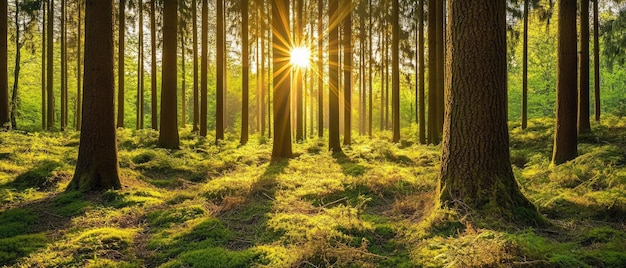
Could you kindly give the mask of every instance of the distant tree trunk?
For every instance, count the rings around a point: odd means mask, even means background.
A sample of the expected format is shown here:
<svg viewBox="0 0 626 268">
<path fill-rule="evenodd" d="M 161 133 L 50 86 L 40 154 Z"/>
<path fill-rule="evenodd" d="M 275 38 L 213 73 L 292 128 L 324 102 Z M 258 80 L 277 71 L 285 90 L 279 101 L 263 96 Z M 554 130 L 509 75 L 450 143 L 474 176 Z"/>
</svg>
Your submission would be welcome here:
<svg viewBox="0 0 626 268">
<path fill-rule="evenodd" d="M 344 145 L 348 146 L 352 144 L 351 133 L 352 120 L 351 116 L 352 108 L 352 59 L 353 55 L 352 48 L 352 0 L 344 0 L 344 12 L 346 12 L 343 22 L 343 26 L 344 38 L 342 39 L 344 52 L 343 56 L 344 58 L 344 133 Z"/>
<path fill-rule="evenodd" d="M 115 125 L 114 99 L 113 28 L 113 20 L 112 15 L 113 1 L 87 0 L 85 11 L 85 61 L 84 90 L 84 119 L 82 123 L 78 156 L 74 175 L 66 190 L 95 191 L 102 191 L 112 189 L 122 189 L 119 177 Z"/>
<path fill-rule="evenodd" d="M 436 7 L 436 56 L 437 79 L 436 82 L 436 95 L 437 103 L 436 107 L 437 111 L 437 115 L 436 119 L 437 124 L 438 136 L 442 136 L 443 130 L 444 104 L 444 86 L 445 72 L 444 68 L 445 46 L 444 30 L 445 26 L 445 11 L 444 7 L 445 5 L 444 0 L 437 0 Z"/>
<path fill-rule="evenodd" d="M 186 127 L 186 106 L 187 108 L 186 99 L 186 54 L 185 56 L 186 49 L 185 45 L 186 41 L 185 39 L 184 26 L 184 22 L 181 17 L 181 21 L 179 22 L 181 42 L 181 125 L 182 129 Z M 180 9 L 182 10 L 184 9 L 182 0 Z"/>
<path fill-rule="evenodd" d="M 369 40 L 369 44 L 368 73 L 368 77 L 369 99 L 369 103 L 368 134 L 370 138 L 373 136 L 372 128 L 373 130 L 373 70 L 373 58 L 372 54 L 373 54 L 372 30 L 373 26 L 372 17 L 372 0 L 369 0 L 368 3 L 368 17 L 369 21 L 368 26 Z"/>
<path fill-rule="evenodd" d="M 329 55 L 329 79 L 330 83 L 329 92 L 329 147 L 330 151 L 337 153 L 342 151 L 339 136 L 339 35 L 338 26 L 340 17 L 338 7 L 338 1 L 331 1 L 329 3 L 329 8 L 328 12 L 329 16 L 329 47 L 328 51 Z"/>
<path fill-rule="evenodd" d="M 67 44 L 66 17 L 66 9 L 67 9 L 65 0 L 61 0 L 61 19 L 60 23 L 61 33 L 61 81 L 60 89 L 61 100 L 61 110 L 60 129 L 63 131 L 67 129 L 68 113 L 68 99 L 67 76 Z"/>
<path fill-rule="evenodd" d="M 385 93 L 384 88 L 385 90 L 384 83 L 385 78 L 384 65 L 384 61 L 386 61 L 385 57 L 384 46 L 384 41 L 386 33 L 383 33 L 384 27 L 381 25 L 381 29 L 379 41 L 379 45 L 378 47 L 380 51 L 381 55 L 381 62 L 379 66 L 380 74 L 380 115 L 379 130 L 382 132 L 385 128 Z M 380 24 L 385 24 L 381 21 Z"/>
<path fill-rule="evenodd" d="M 436 32 L 437 28 L 436 26 L 437 20 L 436 12 L 437 0 L 428 0 L 428 75 L 428 142 L 431 144 L 436 144 L 440 143 L 437 122 L 438 101 L 437 100 L 437 84 L 436 82 L 438 78 L 437 71 L 437 53 L 436 49 L 437 45 L 437 36 Z"/>
<path fill-rule="evenodd" d="M 365 135 L 366 131 L 367 106 L 366 101 L 367 101 L 366 80 L 366 56 L 365 47 L 366 49 L 365 41 L 367 37 L 365 33 L 366 29 L 365 24 L 365 3 L 363 0 L 359 5 L 359 87 L 360 91 L 359 118 L 359 133 L 361 136 Z"/>
<path fill-rule="evenodd" d="M 522 129 L 527 129 L 527 121 L 528 117 L 527 114 L 528 92 L 528 30 L 528 26 L 529 0 L 524 0 L 523 29 L 523 51 L 522 90 L 522 121 L 521 125 Z"/>
<path fill-rule="evenodd" d="M 266 58 L 269 62 L 266 55 L 266 47 L 265 42 L 266 38 L 266 33 L 263 29 L 265 22 L 263 17 L 265 16 L 265 8 L 262 0 L 261 1 L 260 13 L 262 14 L 260 23 L 261 27 L 260 33 L 261 41 L 261 69 L 260 73 L 261 77 L 261 91 L 260 118 L 261 136 L 265 136 L 266 124 L 265 120 L 266 118 L 266 111 L 267 111 L 269 116 L 269 103 L 267 103 L 268 109 L 266 110 L 266 95 L 269 102 L 269 92 L 267 92 L 266 77 Z M 269 13 L 268 15 L 268 22 L 269 20 Z M 269 26 L 266 28 L 271 29 Z"/>
<path fill-rule="evenodd" d="M 425 54 L 424 41 L 424 0 L 419 0 L 418 9 L 418 20 L 419 36 L 418 40 L 419 68 L 418 73 L 419 71 L 419 101 L 419 140 L 421 144 L 426 144 L 426 136 L 425 95 L 425 62 L 424 58 Z"/>
<path fill-rule="evenodd" d="M 198 87 L 199 82 L 198 71 L 198 37 L 197 30 L 198 32 L 197 17 L 197 5 L 196 0 L 192 0 L 192 28 L 193 50 L 193 112 L 193 126 L 192 131 L 198 131 L 199 127 L 200 113 Z"/>
<path fill-rule="evenodd" d="M 591 132 L 590 120 L 589 101 L 589 0 L 581 0 L 580 3 L 581 10 L 580 11 L 580 43 L 579 66 L 579 90 L 578 113 L 578 132 L 579 134 Z"/>
<path fill-rule="evenodd" d="M 156 13 L 155 0 L 151 0 L 150 4 L 151 38 L 151 126 L 153 130 L 158 130 L 158 125 L 157 92 L 157 63 L 156 52 L 157 48 L 156 41 Z"/>
<path fill-rule="evenodd" d="M 216 40 L 217 48 L 217 59 L 216 66 L 217 72 L 216 83 L 217 81 L 216 90 L 216 140 L 224 140 L 224 131 L 225 127 L 224 120 L 224 113 L 225 107 L 224 103 L 225 81 L 225 76 L 224 72 L 225 68 L 225 54 L 224 40 L 225 36 L 224 4 L 224 0 L 217 0 L 217 42 Z"/>
<path fill-rule="evenodd" d="M 8 25 L 8 20 L 7 1 L 1 1 L 0 4 L 0 64 L 0 87 L 0 128 L 4 129 L 8 129 L 9 124 L 10 124 L 8 82 L 8 70 L 7 66 L 8 54 L 8 37 L 7 33 Z"/>
<path fill-rule="evenodd" d="M 576 26 L 576 0 L 560 0 L 558 8 L 559 15 L 558 34 L 558 41 L 557 58 L 558 62 L 557 75 L 557 84 L 556 127 L 552 162 L 557 165 L 573 159 L 577 156 L 577 123 L 576 119 L 577 109 L 577 52 L 576 43 L 577 39 Z"/>
<path fill-rule="evenodd" d="M 323 27 L 324 1 L 322 0 L 318 0 L 318 23 L 317 25 L 318 43 L 318 93 L 318 137 L 323 139 L 324 133 L 324 81 L 323 74 L 324 76 L 323 63 L 323 39 L 324 31 Z"/>
<path fill-rule="evenodd" d="M 303 119 L 303 70 L 300 66 L 293 66 L 292 69 L 295 75 L 295 94 L 296 114 L 295 118 L 296 132 L 296 141 L 300 141 L 304 140 Z M 303 16 L 302 12 L 303 6 L 303 0 L 296 0 L 296 11 L 295 22 L 296 26 L 295 33 L 296 40 L 295 41 L 295 46 L 300 48 L 302 39 L 303 23 L 302 24 Z"/>
<path fill-rule="evenodd" d="M 600 121 L 601 110 L 600 93 L 600 67 L 599 38 L 600 32 L 599 34 L 598 3 L 599 0 L 593 0 L 594 18 L 593 16 L 594 24 L 594 70 L 594 109 L 595 121 Z"/>
<path fill-rule="evenodd" d="M 48 1 L 47 34 L 47 74 L 46 76 L 47 80 L 46 84 L 47 88 L 47 118 L 46 122 L 47 124 L 46 129 L 51 131 L 54 127 L 54 121 L 55 111 L 54 104 L 55 104 L 53 83 L 54 67 L 54 4 L 54 0 L 50 0 Z"/>
<path fill-rule="evenodd" d="M 243 145 L 248 142 L 249 130 L 249 62 L 248 25 L 248 0 L 243 0 L 241 12 L 242 18 L 242 109 L 241 138 L 240 143 Z"/>
<path fill-rule="evenodd" d="M 124 82 L 125 78 L 125 34 L 125 4 L 126 0 L 119 0 L 119 13 L 118 40 L 118 99 L 117 128 L 124 128 L 124 118 L 125 88 Z"/>
<path fill-rule="evenodd" d="M 45 130 L 47 125 L 46 122 L 46 103 L 47 99 L 46 92 L 46 52 L 47 54 L 46 45 L 46 14 L 47 2 L 42 0 L 41 10 L 42 16 L 42 20 L 41 51 L 42 49 L 41 56 L 41 101 L 42 123 L 42 130 Z M 6 71 L 0 71 L 0 78 L 2 73 L 6 73 Z M 0 95 L 0 99 L 2 98 Z"/>
<path fill-rule="evenodd" d="M 486 1 L 450 0 L 450 22 L 448 28 L 448 53 L 446 87 L 446 116 L 444 123 L 441 169 L 437 191 L 437 206 L 463 209 L 467 207 L 485 214 L 511 219 L 531 213 L 520 214 L 520 210 L 536 213 L 534 207 L 521 193 L 514 177 L 509 159 L 509 140 L 507 124 L 507 73 L 506 50 L 506 1 Z"/>
<path fill-rule="evenodd" d="M 393 0 L 392 3 L 392 50 L 392 118 L 393 136 L 392 140 L 395 144 L 400 141 L 400 94 L 399 59 L 399 41 L 400 37 L 399 30 L 399 5 L 398 0 Z"/>
<path fill-rule="evenodd" d="M 257 107 L 256 116 L 256 131 L 260 132 L 262 119 L 261 117 L 261 113 L 263 109 L 262 106 L 263 101 L 261 97 L 262 96 L 261 87 L 261 80 L 260 66 L 263 62 L 260 62 L 260 46 L 261 24 L 262 14 L 261 16 L 262 0 L 256 0 L 255 3 L 256 12 L 255 23 L 255 34 L 254 38 L 255 42 L 255 59 L 256 75 L 255 79 L 256 83 L 256 109 Z"/>
<path fill-rule="evenodd" d="M 143 0 L 139 0 L 138 5 L 138 14 L 139 26 L 138 33 L 139 37 L 138 48 L 138 76 L 137 99 L 137 122 L 136 129 L 144 129 L 144 56 L 143 21 Z"/>
<path fill-rule="evenodd" d="M 268 137 L 272 138 L 272 114 L 273 110 L 272 103 L 272 98 L 273 94 L 270 94 L 269 84 L 266 90 L 267 100 L 267 111 L 268 123 L 267 121 L 268 129 Z M 271 52 L 270 47 L 272 46 L 269 41 L 270 36 L 272 36 L 272 27 L 267 27 L 267 39 L 268 37 L 267 46 L 267 56 L 268 66 L 269 66 L 270 59 L 274 55 Z M 267 81 L 273 81 L 273 75 L 272 71 L 268 67 L 267 71 Z M 268 19 L 268 26 L 272 20 L 269 9 L 267 12 L 268 16 L 270 16 Z M 268 10 L 270 7 L 268 5 Z M 291 87 L 291 84 L 288 86 Z"/>
<path fill-rule="evenodd" d="M 292 156 L 292 151 L 291 136 L 290 132 L 291 128 L 290 119 L 291 115 L 289 103 L 290 99 L 290 80 L 289 55 L 288 48 L 290 47 L 289 28 L 289 0 L 272 0 L 272 28 L 273 66 L 274 74 L 273 76 L 274 94 L 274 134 L 272 156 L 272 160 L 276 161 L 282 158 L 288 158 Z"/>
<path fill-rule="evenodd" d="M 162 78 L 160 123 L 161 121 L 160 133 L 158 143 L 159 147 L 170 149 L 179 149 L 179 139 L 177 119 L 177 54 L 177 0 L 165 0 L 163 11 L 163 35 Z"/>
<path fill-rule="evenodd" d="M 14 81 L 12 89 L 11 99 L 10 106 L 10 117 L 11 129 L 17 129 L 17 120 L 16 120 L 19 104 L 18 90 L 19 80 L 21 65 L 20 66 L 21 58 L 21 49 L 24 43 L 20 41 L 21 37 L 21 33 L 19 16 L 20 12 L 18 0 L 16 0 L 15 3 L 16 8 L 15 13 L 15 30 L 14 34 L 15 42 L 15 54 L 14 77 Z"/>
<path fill-rule="evenodd" d="M 82 1 L 79 0 L 77 6 L 78 11 L 77 30 L 77 34 L 78 34 L 76 47 L 77 47 L 77 77 L 76 75 L 77 81 L 77 91 L 76 118 L 76 123 L 75 127 L 76 131 L 80 131 L 81 127 L 82 115 L 82 87 L 81 80 L 82 76 L 81 72 L 82 62 L 81 54 L 82 36 L 82 26 L 81 28 L 82 20 Z"/>
<path fill-rule="evenodd" d="M 208 10 L 208 0 L 202 0 L 201 15 L 201 50 L 201 76 L 200 109 L 200 136 L 206 137 L 207 133 L 207 106 L 208 82 L 207 78 L 208 74 Z"/>
</svg>

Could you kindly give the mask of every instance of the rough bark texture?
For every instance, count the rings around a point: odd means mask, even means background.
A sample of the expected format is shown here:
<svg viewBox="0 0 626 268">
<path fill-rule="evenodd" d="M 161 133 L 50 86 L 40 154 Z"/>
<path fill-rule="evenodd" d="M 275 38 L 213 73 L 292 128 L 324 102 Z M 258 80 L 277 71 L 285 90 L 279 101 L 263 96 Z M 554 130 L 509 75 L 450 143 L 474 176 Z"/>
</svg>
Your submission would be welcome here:
<svg viewBox="0 0 626 268">
<path fill-rule="evenodd" d="M 557 165 L 573 159 L 577 156 L 577 48 L 576 15 L 576 0 L 561 0 L 559 3 L 559 13 L 557 58 L 558 62 L 557 71 L 557 93 L 555 135 L 552 162 Z"/>
<path fill-rule="evenodd" d="M 118 103 L 117 120 L 117 128 L 124 128 L 124 118 L 125 90 L 124 86 L 125 74 L 125 55 L 125 39 L 124 35 L 125 31 L 125 4 L 126 0 L 119 0 L 119 9 L 118 36 L 119 34 L 118 41 L 118 98 L 117 105 Z"/>
<path fill-rule="evenodd" d="M 179 139 L 177 119 L 177 61 L 177 0 L 165 0 L 163 11 L 163 37 L 162 78 L 160 123 L 161 121 L 160 133 L 158 143 L 159 147 L 171 149 L 179 149 Z"/>
<path fill-rule="evenodd" d="M 589 0 L 581 0 L 580 20 L 580 43 L 579 66 L 579 89 L 578 112 L 578 133 L 587 133 L 591 132 L 590 119 L 590 115 L 589 76 L 589 29 Z"/>
<path fill-rule="evenodd" d="M 519 213 L 526 212 L 531 213 L 535 211 L 534 207 L 521 193 L 514 177 L 509 159 L 509 140 L 507 124 L 507 82 L 505 1 L 462 0 L 450 0 L 447 52 L 449 56 L 447 62 L 446 94 L 442 160 L 438 188 L 438 205 L 442 207 L 463 208 L 468 207 L 482 213 L 486 216 L 502 216 L 506 218 L 525 217 Z"/>
<path fill-rule="evenodd" d="M 426 144 L 426 127 L 425 104 L 425 62 L 424 58 L 425 54 L 424 41 L 424 1 L 420 0 L 418 7 L 418 24 L 419 36 L 418 40 L 419 62 L 419 79 L 418 77 L 419 88 L 419 140 L 421 144 Z"/>
<path fill-rule="evenodd" d="M 329 76 L 329 150 L 335 152 L 341 152 L 341 148 L 339 136 L 339 57 L 339 35 L 338 26 L 339 20 L 338 1 L 334 1 L 330 0 L 329 5 L 328 13 L 329 17 Z"/>
<path fill-rule="evenodd" d="M 248 141 L 248 133 L 249 129 L 248 122 L 249 115 L 248 111 L 249 99 L 249 57 L 248 34 L 248 0 L 243 0 L 242 7 L 242 107 L 241 138 L 240 143 L 245 145 Z"/>
<path fill-rule="evenodd" d="M 82 130 L 80 134 L 80 143 L 77 163 L 73 178 L 66 190 L 92 191 L 97 190 L 120 189 L 121 185 L 119 177 L 115 127 L 114 96 L 113 32 L 112 1 L 87 0 L 85 8 L 85 23 L 84 102 Z"/>
<path fill-rule="evenodd" d="M 274 87 L 273 92 L 274 131 L 272 159 L 274 161 L 284 158 L 288 158 L 292 156 L 291 132 L 291 124 L 290 120 L 291 116 L 290 107 L 290 77 L 289 54 L 290 41 L 289 34 L 289 0 L 272 0 L 272 33 L 273 68 L 274 72 L 273 77 L 273 83 Z"/>
<path fill-rule="evenodd" d="M 78 34 L 77 43 L 77 60 L 76 64 L 77 76 L 76 75 L 77 81 L 77 92 L 76 90 L 77 95 L 76 114 L 76 123 L 75 127 L 76 131 L 80 131 L 81 124 L 82 118 L 82 85 L 81 81 L 82 75 L 81 70 L 83 64 L 81 55 L 82 37 L 82 26 L 81 28 L 82 20 L 82 1 L 78 1 L 78 25 L 77 30 Z"/>
<path fill-rule="evenodd" d="M 524 0 L 523 29 L 523 50 L 522 85 L 522 119 L 521 125 L 522 129 L 527 129 L 527 118 L 528 90 L 528 44 L 528 24 L 529 0 Z"/>
<path fill-rule="evenodd" d="M 49 0 L 48 2 L 47 33 L 47 74 L 46 76 L 47 80 L 46 84 L 47 104 L 47 109 L 46 130 L 53 130 L 54 126 L 55 112 L 55 104 L 53 83 L 54 79 L 54 29 L 54 0 Z"/>
<path fill-rule="evenodd" d="M 444 36 L 445 20 L 444 12 L 445 0 L 436 0 L 436 36 L 436 66 L 437 70 L 436 91 L 436 101 L 437 99 L 436 111 L 437 115 L 436 120 L 438 136 L 441 136 L 443 132 L 444 104 L 444 86 L 445 72 L 444 68 L 445 54 L 445 40 Z"/>
<path fill-rule="evenodd" d="M 201 55 L 201 76 L 200 109 L 200 136 L 206 137 L 207 133 L 207 111 L 208 109 L 207 105 L 208 84 L 207 78 L 208 74 L 208 43 L 208 0 L 202 0 L 201 15 L 202 24 L 201 29 L 201 46 L 202 50 Z"/>
<path fill-rule="evenodd" d="M 393 0 L 392 5 L 392 67 L 392 120 L 393 136 L 392 140 L 394 143 L 400 141 L 400 92 L 399 53 L 399 5 L 398 0 Z"/>
<path fill-rule="evenodd" d="M 216 80 L 216 140 L 224 140 L 224 130 L 225 126 L 224 121 L 224 113 L 225 107 L 224 103 L 225 85 L 225 54 L 224 56 L 225 51 L 224 42 L 225 34 L 224 23 L 225 25 L 224 16 L 224 0 L 217 0 L 217 28 L 216 49 L 217 54 L 216 69 L 217 69 Z"/>
<path fill-rule="evenodd" d="M 428 0 L 428 50 L 428 124 L 428 142 L 431 144 L 437 144 L 440 142 L 437 124 L 437 83 L 436 85 L 437 77 L 437 66 L 436 62 L 437 58 L 436 47 L 437 45 L 436 40 L 436 23 L 437 19 L 436 14 L 436 0 Z"/>
<path fill-rule="evenodd" d="M 151 44 L 151 107 L 151 126 L 153 130 L 158 130 L 158 126 L 157 91 L 157 73 L 156 52 L 157 48 L 156 43 L 156 19 L 155 0 L 151 0 L 150 4 Z"/>
<path fill-rule="evenodd" d="M 351 0 L 344 0 L 344 7 L 343 12 L 347 13 L 345 16 L 343 23 L 343 29 L 344 33 L 342 41 L 343 41 L 344 56 L 344 140 L 343 145 L 351 145 L 351 128 L 352 122 L 351 118 L 352 104 L 352 70 L 353 66 L 352 59 L 353 54 L 352 49 L 352 13 Z"/>
<path fill-rule="evenodd" d="M 7 31 L 8 25 L 7 0 L 0 2 L 0 127 L 4 129 L 6 128 L 9 121 L 9 105 L 8 82 L 7 64 L 8 50 L 8 40 Z"/>
<path fill-rule="evenodd" d="M 599 19 L 598 0 L 593 0 L 594 18 L 593 16 L 594 24 L 594 70 L 594 104 L 595 109 L 594 113 L 595 117 L 595 121 L 599 121 L 601 113 L 600 96 L 600 64 L 599 41 Z"/>
</svg>

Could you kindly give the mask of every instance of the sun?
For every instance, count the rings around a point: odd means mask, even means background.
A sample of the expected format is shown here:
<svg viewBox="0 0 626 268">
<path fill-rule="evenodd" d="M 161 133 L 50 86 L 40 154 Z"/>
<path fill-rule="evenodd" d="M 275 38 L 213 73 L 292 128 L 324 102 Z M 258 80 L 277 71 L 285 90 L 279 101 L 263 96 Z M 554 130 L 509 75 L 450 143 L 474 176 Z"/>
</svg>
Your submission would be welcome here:
<svg viewBox="0 0 626 268">
<path fill-rule="evenodd" d="M 310 63 L 310 57 L 311 53 L 309 49 L 310 48 L 302 47 L 296 47 L 291 50 L 290 55 L 290 63 L 295 66 L 304 69 L 309 67 Z"/>
</svg>

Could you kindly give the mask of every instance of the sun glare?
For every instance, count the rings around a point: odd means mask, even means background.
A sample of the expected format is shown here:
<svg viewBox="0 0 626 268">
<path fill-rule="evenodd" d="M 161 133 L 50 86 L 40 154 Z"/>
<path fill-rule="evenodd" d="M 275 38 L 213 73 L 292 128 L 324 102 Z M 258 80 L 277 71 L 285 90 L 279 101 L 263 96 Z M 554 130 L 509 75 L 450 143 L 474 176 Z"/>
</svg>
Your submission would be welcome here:
<svg viewBox="0 0 626 268">
<path fill-rule="evenodd" d="M 296 47 L 291 50 L 290 55 L 290 63 L 295 66 L 302 68 L 308 68 L 310 60 L 310 57 L 311 53 L 309 49 L 305 47 Z"/>
</svg>

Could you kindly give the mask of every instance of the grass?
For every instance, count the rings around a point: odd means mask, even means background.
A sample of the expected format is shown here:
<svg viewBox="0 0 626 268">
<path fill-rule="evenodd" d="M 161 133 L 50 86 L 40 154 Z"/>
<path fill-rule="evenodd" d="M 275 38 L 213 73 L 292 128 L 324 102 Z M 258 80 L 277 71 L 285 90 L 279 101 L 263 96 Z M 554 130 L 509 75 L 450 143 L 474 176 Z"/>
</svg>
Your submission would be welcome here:
<svg viewBox="0 0 626 268">
<path fill-rule="evenodd" d="M 150 130 L 118 130 L 120 167 L 123 189 L 96 194 L 65 193 L 64 189 L 71 178 L 76 161 L 78 133 L 0 133 L 0 266 L 175 267 L 457 267 L 479 266 L 578 267 L 626 267 L 626 140 L 626 119 L 608 117 L 593 127 L 594 134 L 581 136 L 578 159 L 557 167 L 550 165 L 553 119 L 532 119 L 527 130 L 511 128 L 511 155 L 514 173 L 523 191 L 551 224 L 543 227 L 504 225 L 495 226 L 473 215 L 433 208 L 441 147 L 419 145 L 408 139 L 398 144 L 390 143 L 384 134 L 371 139 L 355 136 L 353 145 L 344 149 L 344 154 L 329 154 L 324 140 L 312 139 L 293 145 L 296 158 L 270 163 L 271 143 L 267 138 L 253 137 L 249 145 L 239 146 L 233 135 L 218 144 L 197 137 L 187 129 L 181 131 L 181 150 L 172 151 L 155 148 L 158 133 Z"/>
</svg>

